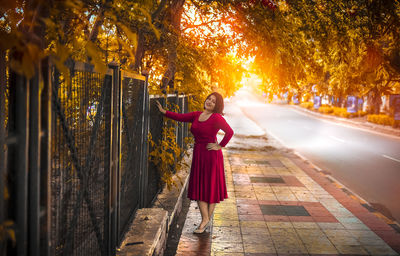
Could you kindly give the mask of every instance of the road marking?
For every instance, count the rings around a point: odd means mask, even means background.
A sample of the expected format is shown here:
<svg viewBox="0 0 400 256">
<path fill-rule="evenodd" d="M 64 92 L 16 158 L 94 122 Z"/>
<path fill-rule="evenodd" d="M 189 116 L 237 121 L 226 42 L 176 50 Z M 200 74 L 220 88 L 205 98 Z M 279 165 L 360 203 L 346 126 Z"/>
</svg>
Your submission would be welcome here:
<svg viewBox="0 0 400 256">
<path fill-rule="evenodd" d="M 346 141 L 342 139 L 338 138 L 334 136 L 328 136 L 331 138 L 340 142 L 345 143 Z"/>
<path fill-rule="evenodd" d="M 400 163 L 400 160 L 386 155 L 381 155 L 386 158 Z"/>
</svg>

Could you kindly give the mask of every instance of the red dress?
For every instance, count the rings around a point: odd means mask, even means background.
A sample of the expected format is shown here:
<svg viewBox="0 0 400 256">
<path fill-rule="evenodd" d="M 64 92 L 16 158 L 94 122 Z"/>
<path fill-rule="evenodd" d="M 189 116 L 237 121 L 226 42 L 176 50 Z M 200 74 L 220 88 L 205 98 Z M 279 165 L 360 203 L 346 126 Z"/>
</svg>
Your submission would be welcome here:
<svg viewBox="0 0 400 256">
<path fill-rule="evenodd" d="M 193 112 L 182 114 L 167 111 L 165 115 L 169 118 L 179 121 L 192 123 L 191 130 L 195 140 L 193 154 L 191 169 L 188 188 L 188 197 L 192 200 L 198 200 L 210 203 L 218 203 L 228 197 L 225 180 L 224 165 L 223 155 L 221 150 L 208 150 L 206 147 L 208 143 L 216 143 L 217 139 L 216 135 L 221 128 L 225 133 L 224 137 L 219 144 L 223 147 L 227 144 L 233 135 L 233 131 L 222 116 L 217 113 L 213 113 L 206 121 L 198 121 L 199 117 L 202 112 Z"/>
</svg>

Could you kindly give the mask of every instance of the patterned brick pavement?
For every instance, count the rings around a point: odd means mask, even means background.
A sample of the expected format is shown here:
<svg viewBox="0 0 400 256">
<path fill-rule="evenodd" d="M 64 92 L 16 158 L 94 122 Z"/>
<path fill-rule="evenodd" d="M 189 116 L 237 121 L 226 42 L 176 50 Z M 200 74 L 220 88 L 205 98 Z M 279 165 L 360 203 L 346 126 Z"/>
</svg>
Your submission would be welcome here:
<svg viewBox="0 0 400 256">
<path fill-rule="evenodd" d="M 254 144 L 258 146 L 253 149 L 236 147 L 226 148 L 224 152 L 227 185 L 229 198 L 216 206 L 211 228 L 201 235 L 192 234 L 201 219 L 196 202 L 191 203 L 176 255 L 182 256 L 199 255 L 227 255 L 231 256 L 248 255 L 383 255 L 400 255 L 400 233 L 394 229 L 394 225 L 371 212 L 345 190 L 311 165 L 288 150 L 275 150 L 264 139 L 252 137 L 239 138 L 242 144 Z"/>
</svg>

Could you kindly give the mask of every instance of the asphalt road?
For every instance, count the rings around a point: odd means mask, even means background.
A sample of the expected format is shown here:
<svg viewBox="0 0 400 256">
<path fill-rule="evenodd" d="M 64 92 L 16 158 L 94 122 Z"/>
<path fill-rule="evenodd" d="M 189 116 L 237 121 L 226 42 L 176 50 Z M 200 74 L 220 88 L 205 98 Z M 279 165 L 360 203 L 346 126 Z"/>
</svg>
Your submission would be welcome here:
<svg viewBox="0 0 400 256">
<path fill-rule="evenodd" d="M 246 91 L 242 91 L 230 100 L 232 104 L 238 105 L 245 115 L 257 123 L 268 134 L 274 137 L 286 146 L 297 151 L 323 170 L 330 172 L 332 176 L 352 191 L 373 205 L 385 214 L 400 222 L 400 139 L 393 137 L 373 133 L 312 117 L 287 105 L 267 104 L 261 101 Z"/>
</svg>

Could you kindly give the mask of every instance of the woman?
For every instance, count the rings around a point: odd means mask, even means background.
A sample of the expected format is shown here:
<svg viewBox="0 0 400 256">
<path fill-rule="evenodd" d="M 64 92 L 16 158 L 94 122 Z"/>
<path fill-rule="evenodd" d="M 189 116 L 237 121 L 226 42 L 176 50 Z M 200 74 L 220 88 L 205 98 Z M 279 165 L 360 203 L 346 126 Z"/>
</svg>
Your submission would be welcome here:
<svg viewBox="0 0 400 256">
<path fill-rule="evenodd" d="M 159 102 L 156 103 L 160 111 L 167 117 L 179 121 L 192 123 L 191 131 L 195 139 L 191 169 L 188 190 L 188 198 L 197 201 L 200 211 L 202 217 L 202 221 L 194 233 L 203 233 L 209 225 L 216 203 L 228 198 L 225 180 L 223 155 L 221 150 L 229 141 L 233 135 L 233 131 L 222 116 L 224 105 L 222 96 L 218 93 L 214 92 L 207 97 L 204 103 L 204 111 L 191 112 L 184 114 L 180 114 L 164 110 Z M 225 133 L 224 138 L 218 144 L 216 135 L 221 128 Z"/>
</svg>

